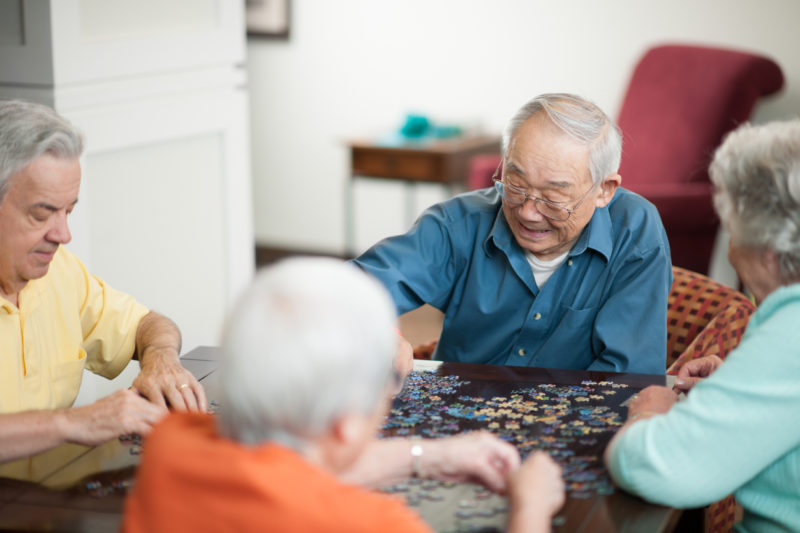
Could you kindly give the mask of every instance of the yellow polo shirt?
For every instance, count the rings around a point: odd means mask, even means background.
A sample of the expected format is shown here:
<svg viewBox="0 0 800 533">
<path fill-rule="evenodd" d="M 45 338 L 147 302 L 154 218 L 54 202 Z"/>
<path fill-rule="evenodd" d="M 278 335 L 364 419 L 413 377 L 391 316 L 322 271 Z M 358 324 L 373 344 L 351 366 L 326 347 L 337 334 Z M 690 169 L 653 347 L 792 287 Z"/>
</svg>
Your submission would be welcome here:
<svg viewBox="0 0 800 533">
<path fill-rule="evenodd" d="M 80 260 L 61 246 L 56 253 L 45 276 L 29 282 L 18 295 L 19 308 L 0 296 L 0 413 L 11 413 L 25 410 L 62 408 L 72 405 L 80 387 L 84 367 L 107 378 L 113 378 L 128 364 L 135 350 L 135 337 L 138 323 L 148 310 L 128 295 L 113 289 L 98 278 L 89 274 Z"/>
</svg>

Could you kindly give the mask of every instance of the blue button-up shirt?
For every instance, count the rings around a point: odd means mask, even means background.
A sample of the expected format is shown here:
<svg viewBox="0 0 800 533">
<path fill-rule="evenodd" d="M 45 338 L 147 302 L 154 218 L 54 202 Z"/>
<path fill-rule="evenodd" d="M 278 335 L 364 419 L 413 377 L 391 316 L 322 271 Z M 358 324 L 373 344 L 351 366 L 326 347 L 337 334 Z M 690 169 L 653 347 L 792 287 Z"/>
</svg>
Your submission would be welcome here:
<svg viewBox="0 0 800 533">
<path fill-rule="evenodd" d="M 667 300 L 672 281 L 669 245 L 656 207 L 638 195 L 619 187 L 608 206 L 596 210 L 565 260 L 541 289 L 537 286 L 530 267 L 505 218 L 498 193 L 492 188 L 466 193 L 426 209 L 408 233 L 382 240 L 353 262 L 379 279 L 389 290 L 401 314 L 427 303 L 444 312 L 443 328 L 434 357 L 438 360 L 523 366 L 664 374 L 666 357 L 666 322 Z"/>
</svg>

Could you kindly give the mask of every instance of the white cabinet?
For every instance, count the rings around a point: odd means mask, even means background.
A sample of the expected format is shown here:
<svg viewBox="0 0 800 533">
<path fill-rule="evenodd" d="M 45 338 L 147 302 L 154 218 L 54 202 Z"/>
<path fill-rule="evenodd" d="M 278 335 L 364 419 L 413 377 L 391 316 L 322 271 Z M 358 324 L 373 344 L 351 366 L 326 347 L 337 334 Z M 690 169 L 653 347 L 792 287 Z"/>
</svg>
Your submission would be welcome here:
<svg viewBox="0 0 800 533">
<path fill-rule="evenodd" d="M 225 0 L 4 0 L 0 4 L 0 67 L 0 83 L 31 84 L 64 86 L 99 81 L 236 64 L 243 62 L 245 42 L 242 2 Z"/>
</svg>

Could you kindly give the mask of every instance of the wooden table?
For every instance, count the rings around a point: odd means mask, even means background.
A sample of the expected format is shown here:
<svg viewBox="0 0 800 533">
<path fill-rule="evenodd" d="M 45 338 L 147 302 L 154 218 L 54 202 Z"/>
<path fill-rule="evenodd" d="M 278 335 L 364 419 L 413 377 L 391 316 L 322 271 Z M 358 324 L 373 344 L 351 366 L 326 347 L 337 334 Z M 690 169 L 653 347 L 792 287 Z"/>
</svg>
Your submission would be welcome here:
<svg viewBox="0 0 800 533">
<path fill-rule="evenodd" d="M 448 139 L 426 139 L 418 141 L 410 141 L 400 144 L 383 144 L 372 141 L 355 140 L 348 142 L 351 162 L 350 177 L 346 182 L 345 197 L 345 231 L 346 253 L 351 253 L 354 239 L 353 201 L 352 182 L 357 178 L 369 178 L 399 180 L 405 182 L 406 196 L 405 201 L 406 225 L 410 226 L 416 214 L 413 208 L 413 188 L 416 183 L 425 182 L 449 185 L 453 193 L 462 190 L 467 177 L 469 161 L 475 155 L 487 153 L 500 154 L 500 138 L 496 136 L 465 136 Z"/>
<path fill-rule="evenodd" d="M 450 363 L 443 363 L 417 387 L 411 382 L 406 387 L 414 389 L 410 395 L 402 393 L 396 398 L 386 433 L 403 435 L 442 436 L 472 429 L 487 429 L 517 445 L 521 453 L 543 448 L 563 466 L 568 499 L 552 524 L 555 532 L 647 532 L 672 531 L 681 517 L 681 511 L 651 504 L 613 488 L 602 463 L 602 454 L 609 440 L 618 427 L 590 416 L 578 416 L 579 412 L 601 411 L 603 420 L 619 423 L 625 420 L 627 398 L 648 385 L 665 385 L 666 377 L 662 376 Z M 465 484 L 446 490 L 432 488 L 437 501 L 426 501 L 418 492 L 430 492 L 433 484 L 421 483 L 404 487 L 402 493 L 437 531 L 460 531 L 478 527 L 483 531 L 503 531 L 508 513 L 493 511 L 499 507 L 506 507 L 504 499 L 496 495 L 488 496 L 476 487 Z M 459 426 L 456 432 L 451 429 L 454 422 Z M 414 404 L 425 403 L 424 409 Z"/>
<path fill-rule="evenodd" d="M 140 456 L 130 453 L 138 449 L 130 443 L 114 440 L 97 447 L 66 445 L 31 458 L 0 466 L 0 530 L 116 532 L 120 523 L 125 491 L 133 478 Z M 627 385 L 624 391 L 628 395 L 650 384 L 664 384 L 664 376 L 586 372 L 445 363 L 430 374 L 431 378 L 455 379 L 462 383 L 455 394 L 484 398 L 510 397 L 517 390 L 545 385 L 559 387 L 580 386 L 583 381 L 601 382 L 606 380 Z M 655 532 L 672 530 L 680 516 L 680 511 L 650 504 L 617 490 L 610 494 L 584 495 L 580 498 L 569 497 L 554 526 L 554 531 Z M 220 391 L 216 373 L 218 350 L 214 348 L 199 348 L 182 357 L 182 362 L 204 385 L 210 400 L 218 399 Z M 453 505 L 474 490 L 474 486 L 466 484 L 447 489 L 454 495 L 439 502 L 426 502 L 416 508 L 428 522 L 443 530 L 452 529 Z M 596 444 L 580 452 L 601 455 L 607 439 L 599 439 Z M 471 420 L 462 422 L 460 430 L 486 427 L 486 421 Z M 429 420 L 412 427 L 414 433 L 429 430 L 435 425 Z M 618 396 L 612 403 L 618 411 L 624 395 L 621 388 Z M 497 514 L 493 519 L 497 523 L 497 530 L 501 530 L 505 517 Z M 388 435 L 399 432 L 396 427 L 385 430 Z"/>
</svg>

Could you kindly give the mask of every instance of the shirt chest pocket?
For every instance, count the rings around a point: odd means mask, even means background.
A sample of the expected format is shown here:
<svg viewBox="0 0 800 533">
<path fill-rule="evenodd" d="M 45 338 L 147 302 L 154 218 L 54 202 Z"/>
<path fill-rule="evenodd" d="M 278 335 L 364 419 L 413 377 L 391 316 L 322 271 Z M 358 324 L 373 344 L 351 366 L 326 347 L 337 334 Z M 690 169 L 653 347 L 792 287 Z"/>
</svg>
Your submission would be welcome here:
<svg viewBox="0 0 800 533">
<path fill-rule="evenodd" d="M 547 363 L 558 368 L 571 368 L 578 369 L 585 368 L 593 361 L 594 357 L 592 346 L 592 339 L 594 331 L 594 324 L 598 311 L 597 307 L 578 309 L 562 306 L 559 310 L 557 322 L 551 329 L 546 340 L 541 347 L 540 352 L 556 359 Z"/>
<path fill-rule="evenodd" d="M 69 407 L 75 401 L 82 379 L 87 356 L 82 344 L 82 335 L 77 316 L 59 314 L 56 308 L 44 302 L 31 311 L 24 322 L 23 332 L 24 346 L 24 367 L 26 398 L 24 407 L 31 409 L 47 409 Z"/>
<path fill-rule="evenodd" d="M 82 380 L 86 359 L 86 352 L 79 347 L 76 359 L 53 361 L 50 366 L 49 371 L 52 404 L 54 408 L 61 408 L 71 406 L 77 396 Z"/>
</svg>

